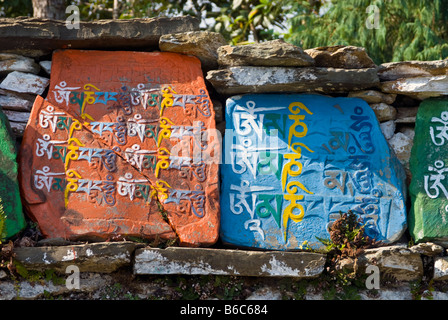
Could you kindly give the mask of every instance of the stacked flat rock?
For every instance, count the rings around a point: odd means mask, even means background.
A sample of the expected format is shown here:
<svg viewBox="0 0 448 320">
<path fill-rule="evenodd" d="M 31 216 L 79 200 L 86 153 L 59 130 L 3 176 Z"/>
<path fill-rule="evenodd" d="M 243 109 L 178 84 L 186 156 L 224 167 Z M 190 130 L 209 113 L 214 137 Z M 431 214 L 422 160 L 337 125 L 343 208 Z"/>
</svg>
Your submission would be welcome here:
<svg viewBox="0 0 448 320">
<path fill-rule="evenodd" d="M 388 93 L 403 94 L 421 100 L 432 97 L 437 97 L 447 95 L 448 91 L 448 77 L 447 73 L 448 67 L 448 60 L 436 60 L 434 61 L 409 61 L 385 63 L 379 66 L 378 75 L 381 81 L 380 87 L 383 92 Z"/>
<path fill-rule="evenodd" d="M 223 36 L 219 33 L 204 31 L 192 31 L 188 32 L 162 35 L 159 41 L 159 47 L 162 52 L 172 52 L 196 56 L 201 62 L 202 70 L 208 70 L 213 69 L 218 67 L 218 55 L 217 51 L 219 47 L 224 46 L 226 42 Z"/>
<path fill-rule="evenodd" d="M 361 50 L 351 50 L 357 53 L 358 61 L 354 64 L 348 62 L 354 60 L 348 56 L 347 50 L 341 49 L 342 54 L 338 55 L 338 60 L 331 61 L 326 65 L 318 65 L 313 58 L 307 52 L 296 46 L 287 43 L 281 40 L 276 40 L 252 45 L 226 46 L 218 48 L 218 62 L 221 66 L 221 70 L 212 70 L 207 73 L 207 79 L 214 86 L 218 93 L 228 96 L 237 94 L 254 93 L 299 92 L 339 93 L 357 90 L 362 90 L 377 86 L 379 82 L 375 66 L 365 52 Z M 348 59 L 340 61 L 342 55 Z"/>
<path fill-rule="evenodd" d="M 41 67 L 34 59 L 17 54 L 7 53 L 0 53 L 0 76 L 2 76 L 0 83 L 0 107 L 5 110 L 5 113 L 10 123 L 12 130 L 16 136 L 21 136 L 28 120 L 33 102 L 36 96 L 43 93 L 49 84 L 49 79 L 38 75 L 41 69 Z"/>
<path fill-rule="evenodd" d="M 279 250 L 300 249 L 304 243 L 314 248 L 322 246 L 319 238 L 329 238 L 328 229 L 341 213 L 351 210 L 364 220 L 367 234 L 372 238 L 386 242 L 393 242 L 399 239 L 406 228 L 406 198 L 404 170 L 384 139 L 374 113 L 367 103 L 360 99 L 352 98 L 333 98 L 319 95 L 275 94 L 252 94 L 228 98 L 226 109 L 225 163 L 221 167 L 222 190 L 221 195 L 221 237 L 224 242 L 239 246 Z"/>
<path fill-rule="evenodd" d="M 246 45 L 234 46 L 228 45 L 220 47 L 217 51 L 218 55 L 218 63 L 222 66 L 273 66 L 296 67 L 306 67 L 314 65 L 314 60 L 305 52 L 301 48 L 285 42 L 282 40 L 275 40 L 251 45 Z"/>
<path fill-rule="evenodd" d="M 150 238 L 178 239 L 181 245 L 191 246 L 212 245 L 218 238 L 219 221 L 218 162 L 212 157 L 220 155 L 219 137 L 214 137 L 215 129 L 214 111 L 203 78 L 199 60 L 194 57 L 171 53 L 118 52 L 67 50 L 54 52 L 51 70 L 51 81 L 47 99 L 37 97 L 23 138 L 20 162 L 22 194 L 26 208 L 46 237 L 104 239 L 131 236 Z"/>
<path fill-rule="evenodd" d="M 129 50 L 148 50 L 148 48 L 157 48 L 160 37 L 165 34 L 195 31 L 199 30 L 200 21 L 192 16 L 164 17 L 133 19 L 113 19 L 89 21 L 80 21 L 78 29 L 68 29 L 65 21 L 35 18 L 4 18 L 0 20 L 0 51 L 7 53 L 17 53 L 27 56 L 34 57 L 45 56 L 58 49 L 65 48 L 98 50 L 122 48 Z"/>
<path fill-rule="evenodd" d="M 339 68 L 352 69 L 375 68 L 376 66 L 372 59 L 368 55 L 364 48 L 352 46 L 344 46 L 331 46 L 319 47 L 305 50 L 305 52 L 311 56 L 315 61 L 316 66 L 323 67 L 335 67 Z"/>
<path fill-rule="evenodd" d="M 447 131 L 448 127 L 448 98 L 434 98 L 423 101 L 419 107 L 416 119 L 414 142 L 411 155 L 410 164 L 412 179 L 409 189 L 412 202 L 409 218 L 409 230 L 416 242 L 427 241 L 441 241 L 446 242 L 448 238 L 448 225 L 446 217 L 448 210 L 448 188 L 446 180 L 446 176 L 448 161 L 448 155 L 447 151 L 448 139 Z"/>
</svg>

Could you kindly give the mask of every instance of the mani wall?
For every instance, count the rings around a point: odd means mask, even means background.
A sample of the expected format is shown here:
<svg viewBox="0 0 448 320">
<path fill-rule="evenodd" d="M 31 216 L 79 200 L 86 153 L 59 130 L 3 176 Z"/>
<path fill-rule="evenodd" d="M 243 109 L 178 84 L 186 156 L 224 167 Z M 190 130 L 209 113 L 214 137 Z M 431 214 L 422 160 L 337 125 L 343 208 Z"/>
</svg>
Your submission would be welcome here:
<svg viewBox="0 0 448 320">
<path fill-rule="evenodd" d="M 36 222 L 44 238 L 97 241 L 136 238 L 174 240 L 182 247 L 209 247 L 218 243 L 239 248 L 296 251 L 306 246 L 317 250 L 322 244 L 318 238 L 328 239 L 330 226 L 345 212 L 352 211 L 362 218 L 368 236 L 385 244 L 395 244 L 410 235 L 415 243 L 431 241 L 443 245 L 448 237 L 448 193 L 445 181 L 446 161 L 444 144 L 448 139 L 447 61 L 407 61 L 375 65 L 363 48 L 348 46 L 324 47 L 304 50 L 280 40 L 242 46 L 228 46 L 220 34 L 199 30 L 199 21 L 189 17 L 120 21 L 83 22 L 79 29 L 67 29 L 63 22 L 32 19 L 4 19 L 0 21 L 0 84 L 2 168 L 1 198 L 6 215 L 6 236 L 11 239 L 25 227 L 27 217 Z"/>
</svg>

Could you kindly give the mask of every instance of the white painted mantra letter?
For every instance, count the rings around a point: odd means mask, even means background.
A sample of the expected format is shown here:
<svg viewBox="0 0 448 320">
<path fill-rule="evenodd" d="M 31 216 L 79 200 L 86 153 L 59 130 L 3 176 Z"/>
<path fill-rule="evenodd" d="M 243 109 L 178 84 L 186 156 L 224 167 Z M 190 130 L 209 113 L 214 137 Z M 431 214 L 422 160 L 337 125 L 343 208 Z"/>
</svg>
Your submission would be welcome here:
<svg viewBox="0 0 448 320">
<path fill-rule="evenodd" d="M 445 173 L 448 172 L 448 168 L 446 168 L 444 162 L 440 160 L 435 161 L 434 166 L 428 166 L 428 171 L 435 172 L 437 174 L 424 175 L 424 188 L 427 196 L 433 199 L 438 198 L 439 194 L 439 188 L 448 200 L 448 192 L 442 182 L 446 178 Z M 432 182 L 431 186 L 428 185 Z"/>
</svg>

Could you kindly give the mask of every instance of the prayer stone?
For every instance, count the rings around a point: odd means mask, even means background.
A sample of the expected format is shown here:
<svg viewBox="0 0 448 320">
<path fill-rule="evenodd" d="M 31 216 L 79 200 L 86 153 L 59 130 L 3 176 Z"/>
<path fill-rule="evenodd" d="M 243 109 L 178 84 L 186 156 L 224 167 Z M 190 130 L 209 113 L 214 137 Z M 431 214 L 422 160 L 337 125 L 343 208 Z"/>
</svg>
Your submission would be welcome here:
<svg viewBox="0 0 448 320">
<path fill-rule="evenodd" d="M 113 52 L 67 50 L 54 52 L 52 61 L 51 80 L 47 101 L 40 97 L 36 99 L 23 138 L 21 162 L 22 179 L 21 183 L 26 206 L 30 214 L 38 223 L 44 235 L 48 237 L 79 238 L 111 238 L 131 236 L 145 238 L 178 239 L 182 246 L 209 246 L 217 241 L 219 227 L 218 159 L 220 155 L 220 139 L 216 135 L 214 113 L 201 71 L 200 62 L 197 58 L 173 53 Z"/>
<path fill-rule="evenodd" d="M 410 159 L 410 167 L 412 178 L 409 190 L 411 201 L 411 207 L 409 215 L 409 232 L 416 242 L 437 241 L 447 242 L 448 238 L 448 223 L 446 217 L 448 213 L 448 195 L 446 177 L 448 157 L 447 147 L 448 143 L 448 99 L 434 98 L 423 101 L 419 106 L 416 118 L 414 141 Z"/>
<path fill-rule="evenodd" d="M 292 250 L 306 247 L 317 248 L 324 246 L 320 240 L 329 238 L 329 228 L 341 214 L 350 210 L 363 220 L 366 233 L 371 238 L 388 243 L 398 240 L 406 228 L 406 207 L 405 176 L 403 168 L 388 146 L 373 111 L 366 102 L 358 98 L 337 98 L 307 94 L 252 94 L 232 97 L 227 100 L 226 111 L 226 132 L 224 144 L 224 163 L 221 168 L 221 237 L 224 243 L 238 246 L 279 250 Z"/>
</svg>

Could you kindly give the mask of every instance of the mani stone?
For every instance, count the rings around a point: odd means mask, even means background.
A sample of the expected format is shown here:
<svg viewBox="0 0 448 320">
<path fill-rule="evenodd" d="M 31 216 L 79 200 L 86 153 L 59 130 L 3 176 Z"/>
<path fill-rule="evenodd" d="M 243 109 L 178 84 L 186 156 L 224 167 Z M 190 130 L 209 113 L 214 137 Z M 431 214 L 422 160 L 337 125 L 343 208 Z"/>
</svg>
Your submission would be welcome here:
<svg viewBox="0 0 448 320">
<path fill-rule="evenodd" d="M 416 242 L 446 242 L 448 238 L 448 189 L 446 176 L 448 160 L 447 146 L 448 142 L 448 98 L 434 98 L 426 100 L 421 103 L 416 117 L 414 141 L 410 159 L 410 168 L 412 175 L 412 180 L 409 189 L 412 204 L 409 216 L 409 232 Z"/>
<path fill-rule="evenodd" d="M 225 243 L 237 246 L 278 250 L 295 250 L 304 247 L 319 248 L 323 246 L 320 239 L 329 239 L 329 227 L 345 212 L 352 211 L 362 219 L 369 237 L 388 243 L 398 240 L 406 228 L 406 210 L 405 173 L 398 160 L 390 150 L 373 111 L 365 101 L 357 98 L 337 98 L 307 94 L 251 94 L 228 98 L 226 108 L 226 134 L 224 142 L 224 163 L 221 167 L 221 239 Z"/>
<path fill-rule="evenodd" d="M 15 235 L 24 228 L 26 224 L 22 209 L 21 198 L 20 198 L 18 178 L 18 166 L 16 160 L 17 154 L 15 144 L 15 139 L 12 137 L 11 130 L 8 120 L 5 115 L 0 109 L 0 184 L 0 197 L 4 215 L 6 216 L 6 220 L 4 234 L 7 239 Z M 0 238 L 3 235 L 0 229 Z"/>
<path fill-rule="evenodd" d="M 279 39 L 255 44 L 234 46 L 228 45 L 223 46 L 218 49 L 218 63 L 223 66 L 272 66 L 295 67 L 306 67 L 314 65 L 314 61 L 308 54 L 304 52 L 302 48 L 295 46 Z"/>
<path fill-rule="evenodd" d="M 38 223 L 45 237 L 73 240 L 85 238 L 105 239 L 131 236 L 149 239 L 179 240 L 181 246 L 208 246 L 215 243 L 219 234 L 219 212 L 218 167 L 220 152 L 220 138 L 216 133 L 213 107 L 206 89 L 199 60 L 195 57 L 171 53 L 66 50 L 53 53 L 50 88 L 46 100 L 39 96 L 35 102 L 23 137 L 20 161 L 22 195 L 27 211 Z"/>
</svg>

